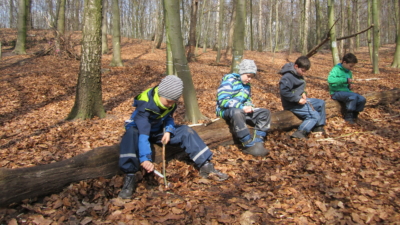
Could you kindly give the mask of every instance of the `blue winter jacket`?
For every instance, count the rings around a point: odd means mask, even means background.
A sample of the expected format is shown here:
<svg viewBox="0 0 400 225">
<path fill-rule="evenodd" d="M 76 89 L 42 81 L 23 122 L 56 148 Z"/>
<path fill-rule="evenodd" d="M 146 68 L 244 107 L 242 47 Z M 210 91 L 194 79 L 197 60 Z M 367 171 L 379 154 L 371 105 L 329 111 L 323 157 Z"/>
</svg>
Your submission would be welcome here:
<svg viewBox="0 0 400 225">
<path fill-rule="evenodd" d="M 151 161 L 151 155 L 152 153 L 149 140 L 150 133 L 157 132 L 163 132 L 163 128 L 165 124 L 165 131 L 171 133 L 171 137 L 173 137 L 175 130 L 175 125 L 174 120 L 172 116 L 177 107 L 175 104 L 169 108 L 162 105 L 159 99 L 158 91 L 158 87 L 154 87 L 148 89 L 140 94 L 134 98 L 133 106 L 136 107 L 129 120 L 126 121 L 125 126 L 126 130 L 133 126 L 137 128 L 139 132 L 139 141 L 138 145 L 139 151 L 139 158 L 140 162 Z"/>
<path fill-rule="evenodd" d="M 227 74 L 223 77 L 220 85 L 217 92 L 217 102 L 216 113 L 218 117 L 223 117 L 225 109 L 230 108 L 238 108 L 242 109 L 245 106 L 250 106 L 255 107 L 252 103 L 251 96 L 251 84 L 243 84 L 240 74 L 233 73 L 231 74 Z"/>
</svg>

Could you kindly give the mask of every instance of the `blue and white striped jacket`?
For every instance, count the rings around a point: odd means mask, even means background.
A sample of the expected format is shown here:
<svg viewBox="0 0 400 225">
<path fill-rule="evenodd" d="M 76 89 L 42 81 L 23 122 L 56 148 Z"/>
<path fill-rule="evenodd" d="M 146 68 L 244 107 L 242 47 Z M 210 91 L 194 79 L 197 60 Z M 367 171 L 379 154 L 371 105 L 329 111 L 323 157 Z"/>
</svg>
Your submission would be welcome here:
<svg viewBox="0 0 400 225">
<path fill-rule="evenodd" d="M 255 107 L 252 103 L 251 96 L 251 84 L 243 84 L 240 74 L 233 73 L 231 74 L 227 74 L 223 77 L 217 93 L 217 103 L 216 112 L 217 116 L 222 117 L 226 108 L 238 108 L 242 109 L 245 106 L 250 106 Z"/>
</svg>

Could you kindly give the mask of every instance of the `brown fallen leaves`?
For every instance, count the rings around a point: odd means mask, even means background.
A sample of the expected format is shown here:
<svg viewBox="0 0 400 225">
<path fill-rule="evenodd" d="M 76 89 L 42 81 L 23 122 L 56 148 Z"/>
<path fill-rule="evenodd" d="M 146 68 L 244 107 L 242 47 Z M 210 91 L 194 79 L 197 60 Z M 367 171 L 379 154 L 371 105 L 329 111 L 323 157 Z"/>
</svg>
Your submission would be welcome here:
<svg viewBox="0 0 400 225">
<path fill-rule="evenodd" d="M 116 197 L 123 183 L 123 176 L 116 176 L 110 179 L 99 178 L 71 184 L 62 192 L 32 199 L 0 209 L 0 224 L 223 224 L 394 224 L 400 222 L 400 173 L 399 169 L 400 131 L 400 102 L 364 109 L 357 125 L 347 125 L 340 117 L 328 118 L 326 129 L 329 133 L 326 137 L 312 136 L 306 141 L 293 140 L 289 138 L 290 132 L 272 132 L 264 145 L 272 151 L 267 158 L 256 158 L 242 154 L 237 146 L 220 146 L 214 150 L 213 160 L 217 168 L 229 174 L 230 178 L 223 182 L 199 177 L 198 172 L 191 162 L 184 159 L 170 161 L 167 165 L 167 177 L 171 185 L 165 188 L 162 178 L 145 176 L 131 200 L 123 200 Z M 151 51 L 151 42 L 123 38 L 122 52 L 125 68 L 108 68 L 112 54 L 103 56 L 103 95 L 107 118 L 82 121 L 64 121 L 72 107 L 79 66 L 79 62 L 65 57 L 47 56 L 40 57 L 12 55 L 10 47 L 3 43 L 3 56 L 0 62 L 1 77 L 0 120 L 0 167 L 13 168 L 45 164 L 63 160 L 97 147 L 118 143 L 123 132 L 123 121 L 129 117 L 133 109 L 131 105 L 134 96 L 159 82 L 165 69 L 165 49 Z M 189 64 L 197 93 L 201 112 L 209 118 L 214 118 L 216 90 L 223 75 L 229 72 L 229 60 L 224 59 L 220 64 L 215 65 L 215 53 L 208 49 L 206 53 L 199 52 L 198 61 Z M 270 53 L 246 52 L 244 56 L 255 60 L 259 69 L 258 79 L 252 80 L 255 106 L 268 108 L 273 112 L 282 110 L 279 97 L 278 86 L 280 75 L 276 74 L 285 62 L 286 53 L 277 53 L 273 65 Z M 394 44 L 381 47 L 381 74 L 373 75 L 367 50 L 362 47 L 356 54 L 359 60 L 354 72 L 356 78 L 355 91 L 361 94 L 392 89 L 400 86 L 398 70 L 389 68 L 394 51 Z M 318 54 L 313 57 L 311 70 L 306 74 L 308 96 L 329 99 L 325 80 L 332 66 L 330 54 Z M 38 35 L 30 38 L 28 52 L 34 52 L 46 48 L 47 31 L 29 31 Z M 177 123 L 184 123 L 184 108 L 182 98 L 175 117 Z M 15 39 L 15 30 L 1 29 L 7 35 L 0 38 L 9 40 Z M 299 55 L 289 56 L 292 62 Z M 72 36 L 79 40 L 79 32 Z M 155 165 L 160 172 L 161 165 Z"/>
</svg>

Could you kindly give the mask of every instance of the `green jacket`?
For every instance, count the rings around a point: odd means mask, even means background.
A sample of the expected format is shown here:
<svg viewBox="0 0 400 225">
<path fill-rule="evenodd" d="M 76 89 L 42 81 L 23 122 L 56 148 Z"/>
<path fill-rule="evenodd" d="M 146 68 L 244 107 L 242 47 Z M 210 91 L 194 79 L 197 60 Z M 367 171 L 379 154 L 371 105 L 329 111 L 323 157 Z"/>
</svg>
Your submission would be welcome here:
<svg viewBox="0 0 400 225">
<path fill-rule="evenodd" d="M 353 92 L 349 89 L 348 78 L 352 79 L 352 74 L 351 70 L 350 70 L 343 68 L 341 63 L 340 63 L 336 65 L 335 65 L 330 72 L 330 73 L 327 80 L 329 85 L 329 91 L 331 95 L 335 93 L 340 91 L 343 92 Z"/>
</svg>

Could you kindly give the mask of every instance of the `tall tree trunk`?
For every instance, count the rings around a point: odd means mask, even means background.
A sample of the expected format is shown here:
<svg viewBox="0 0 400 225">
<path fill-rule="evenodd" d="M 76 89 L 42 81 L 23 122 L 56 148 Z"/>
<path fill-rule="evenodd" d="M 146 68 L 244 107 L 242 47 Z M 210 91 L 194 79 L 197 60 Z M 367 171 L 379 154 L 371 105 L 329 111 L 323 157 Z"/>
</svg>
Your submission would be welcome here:
<svg viewBox="0 0 400 225">
<path fill-rule="evenodd" d="M 188 41 L 189 49 L 187 55 L 187 61 L 190 62 L 195 61 L 195 54 L 196 38 L 196 34 L 197 18 L 198 4 L 198 0 L 194 0 L 192 1 L 191 12 L 190 22 L 189 39 L 189 43 Z"/>
<path fill-rule="evenodd" d="M 301 52 L 303 48 L 304 38 L 304 18 L 304 10 L 305 12 L 304 5 L 305 7 L 304 1 L 306 0 L 299 0 L 300 21 L 300 25 L 298 25 L 299 29 L 297 29 L 299 33 L 299 38 L 297 42 L 298 42 L 296 49 Z"/>
<path fill-rule="evenodd" d="M 348 31 L 348 35 L 350 35 L 354 29 L 354 25 L 353 27 L 354 22 L 354 18 L 355 12 L 354 14 L 351 5 L 351 0 L 347 0 L 347 15 L 348 19 L 347 23 Z M 354 37 L 350 38 L 349 37 L 348 43 L 349 41 L 349 51 L 350 53 L 354 53 Z M 354 10 L 354 6 L 353 4 L 353 8 Z"/>
<path fill-rule="evenodd" d="M 340 23 L 339 30 L 340 28 L 339 36 L 343 37 L 344 36 L 344 32 L 345 16 L 344 17 L 345 13 L 344 7 L 343 0 L 340 0 Z M 344 42 L 346 41 L 341 41 L 337 43 L 338 45 L 338 47 L 339 57 L 343 56 L 345 51 L 344 50 Z"/>
<path fill-rule="evenodd" d="M 62 47 L 61 45 L 63 45 L 61 38 L 63 38 L 65 33 L 65 10 L 66 0 L 60 0 L 59 3 L 59 7 L 57 17 L 57 31 L 55 43 L 56 50 L 55 48 L 56 53 L 59 53 Z"/>
<path fill-rule="evenodd" d="M 294 12 L 293 8 L 294 0 L 291 0 L 290 9 L 291 14 L 290 19 L 290 23 L 289 40 L 289 53 L 288 51 L 287 61 L 289 61 L 289 56 L 291 55 L 293 48 L 293 20 Z"/>
<path fill-rule="evenodd" d="M 120 17 L 119 0 L 112 0 L 112 37 L 113 53 L 113 57 L 110 66 L 115 67 L 122 67 L 123 65 L 121 58 L 121 52 L 120 47 L 121 49 L 120 42 L 121 39 L 120 34 Z"/>
<path fill-rule="evenodd" d="M 101 34 L 102 0 L 85 0 L 83 30 L 82 49 L 81 51 L 82 55 L 80 63 L 80 69 L 76 91 L 75 103 L 67 119 L 71 120 L 74 119 L 86 119 L 96 117 L 102 118 L 106 116 L 102 101 L 101 63 Z"/>
<path fill-rule="evenodd" d="M 358 0 L 353 0 L 353 4 L 355 8 L 356 16 L 355 14 L 356 20 L 355 18 L 356 30 L 359 31 L 360 29 L 360 12 L 358 2 Z M 356 40 L 355 47 L 358 52 L 360 45 L 360 37 L 358 34 L 356 37 Z"/>
<path fill-rule="evenodd" d="M 259 0 L 259 9 L 258 13 L 259 11 L 258 20 L 258 46 L 257 51 L 262 52 L 263 48 L 262 35 L 262 0 Z"/>
<path fill-rule="evenodd" d="M 303 37 L 302 54 L 305 55 L 307 54 L 308 50 L 308 43 L 309 25 L 309 18 L 310 4 L 310 0 L 305 0 L 304 3 L 304 24 Z"/>
<path fill-rule="evenodd" d="M 379 57 L 380 37 L 380 33 L 379 14 L 379 9 L 378 0 L 372 0 L 372 14 L 374 26 L 373 31 L 373 73 L 375 74 L 379 74 L 379 66 L 378 61 L 379 63 Z"/>
<path fill-rule="evenodd" d="M 370 56 L 370 60 L 372 64 L 373 61 L 373 49 L 372 38 L 372 34 L 373 30 L 368 30 L 367 35 L 368 48 Z M 372 22 L 372 3 L 371 1 L 367 1 L 368 3 L 368 26 L 372 26 L 370 25 L 374 22 Z"/>
<path fill-rule="evenodd" d="M 159 15 L 160 21 L 159 28 L 160 28 L 157 35 L 158 35 L 157 41 L 158 39 L 158 41 L 156 45 L 156 48 L 159 49 L 161 48 L 161 46 L 163 39 L 165 27 L 165 21 L 164 10 L 163 3 L 161 0 L 159 5 L 160 11 Z"/>
<path fill-rule="evenodd" d="M 198 47 L 201 35 L 203 31 L 202 28 L 203 21 L 203 17 L 205 5 L 205 1 L 201 3 L 203 4 L 202 5 L 200 15 L 199 21 L 200 21 L 199 25 L 199 29 L 197 31 L 196 45 L 195 52 L 195 57 L 197 57 L 198 49 Z M 205 25 L 205 22 L 204 23 Z M 203 35 L 204 37 L 204 34 Z"/>
<path fill-rule="evenodd" d="M 14 15 L 15 9 L 14 4 L 14 0 L 9 0 L 10 4 L 10 8 L 9 13 L 10 17 L 9 18 L 9 22 L 10 26 L 9 26 L 10 28 L 14 28 L 14 19 L 15 21 Z"/>
<path fill-rule="evenodd" d="M 227 55 L 232 55 L 233 40 L 235 24 L 236 16 L 236 0 L 232 1 L 232 12 L 231 19 L 229 25 L 228 43 L 227 46 L 225 54 L 225 58 L 227 58 Z"/>
<path fill-rule="evenodd" d="M 275 53 L 277 49 L 279 32 L 279 6 L 280 0 L 276 0 L 275 5 L 275 36 L 273 52 L 273 56 L 272 63 L 274 62 L 275 57 Z"/>
<path fill-rule="evenodd" d="M 26 0 L 18 0 L 19 5 L 19 7 L 17 26 L 18 33 L 17 38 L 16 45 L 13 51 L 14 53 L 19 54 L 26 54 L 26 43 L 27 29 L 26 25 L 27 21 L 27 13 L 28 1 Z"/>
<path fill-rule="evenodd" d="M 396 44 L 396 49 L 394 54 L 394 58 L 392 63 L 391 66 L 393 68 L 400 68 L 400 17 L 399 19 L 400 13 L 400 0 L 398 0 L 396 5 L 396 9 L 398 12 L 397 21 L 397 27 Z"/>
<path fill-rule="evenodd" d="M 253 28 L 253 0 L 251 0 L 249 1 L 250 5 L 249 7 L 250 15 L 249 23 L 250 33 L 250 50 L 252 51 L 254 50 L 253 35 L 253 31 L 254 33 Z"/>
<path fill-rule="evenodd" d="M 176 74 L 175 71 L 173 61 L 173 59 L 171 45 L 169 37 L 168 31 L 166 28 L 166 71 L 167 75 L 172 75 Z M 163 13 L 165 24 L 165 26 L 167 22 L 165 5 L 165 1 L 163 0 L 162 3 L 163 9 Z"/>
<path fill-rule="evenodd" d="M 211 24 L 210 20 L 211 22 L 211 9 L 209 9 L 207 15 L 208 13 L 207 18 L 208 16 L 207 21 L 206 33 L 203 38 L 203 53 L 205 53 L 208 46 L 209 35 L 210 31 Z M 209 4 L 208 4 L 210 8 L 211 3 L 211 0 L 209 0 Z"/>
<path fill-rule="evenodd" d="M 236 15 L 234 32 L 233 45 L 233 51 L 231 68 L 231 72 L 236 73 L 238 73 L 239 67 L 239 65 L 243 58 L 244 45 L 245 31 L 246 7 L 245 0 L 236 0 Z"/>
<path fill-rule="evenodd" d="M 330 32 L 329 30 L 330 40 L 330 42 L 332 55 L 333 65 L 335 65 L 339 63 L 340 61 L 340 57 L 339 59 L 337 44 L 336 37 L 336 33 L 335 17 L 333 0 L 328 0 L 328 20 Z"/>
<path fill-rule="evenodd" d="M 107 54 L 109 50 L 108 47 L 107 29 L 107 24 L 108 0 L 103 0 L 102 3 L 102 8 L 103 6 L 102 13 L 102 54 Z"/>
<path fill-rule="evenodd" d="M 315 0 L 315 4 L 316 18 L 316 41 L 315 45 L 317 45 L 320 41 L 322 37 L 321 33 L 321 29 L 322 23 L 321 24 L 322 15 L 320 14 L 322 14 L 321 10 L 322 11 L 319 0 Z"/>
<path fill-rule="evenodd" d="M 222 18 L 224 17 L 224 0 L 219 0 L 219 13 L 220 17 L 218 29 L 217 49 L 217 53 L 216 62 L 219 63 L 220 61 L 221 55 L 222 41 L 223 23 L 224 22 Z"/>
<path fill-rule="evenodd" d="M 169 41 L 171 42 L 171 48 L 173 57 L 174 67 L 176 69 L 178 76 L 182 79 L 184 86 L 183 95 L 185 106 L 185 119 L 193 123 L 197 123 L 199 119 L 200 120 L 205 118 L 201 113 L 199 109 L 198 104 L 196 93 L 193 83 L 192 78 L 185 54 L 185 50 L 183 45 L 183 41 L 181 28 L 181 24 L 179 14 L 179 6 L 177 1 L 164 0 L 165 7 L 166 11 L 166 15 L 167 33 L 169 37 Z"/>
<path fill-rule="evenodd" d="M 269 5 L 270 5 L 269 23 L 269 32 L 270 48 L 270 52 L 272 52 L 273 48 L 273 43 L 272 28 L 272 14 L 273 4 L 274 0 L 271 0 Z"/>
<path fill-rule="evenodd" d="M 32 0 L 26 0 L 27 2 L 27 20 L 26 27 L 27 25 L 27 30 L 32 30 L 33 28 L 33 17 L 31 12 L 32 10 Z"/>
</svg>

